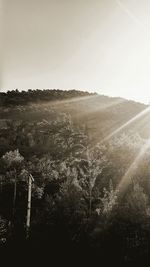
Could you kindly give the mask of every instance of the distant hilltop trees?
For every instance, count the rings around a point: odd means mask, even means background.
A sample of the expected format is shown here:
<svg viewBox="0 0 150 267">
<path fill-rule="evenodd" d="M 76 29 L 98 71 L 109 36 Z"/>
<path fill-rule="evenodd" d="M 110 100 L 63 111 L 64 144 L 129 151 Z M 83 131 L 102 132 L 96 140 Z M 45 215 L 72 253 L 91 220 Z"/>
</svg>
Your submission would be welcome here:
<svg viewBox="0 0 150 267">
<path fill-rule="evenodd" d="M 66 90 L 52 89 L 38 90 L 40 89 L 33 90 L 29 89 L 26 91 L 19 91 L 18 89 L 10 91 L 0 93 L 0 104 L 1 106 L 18 105 L 23 105 L 27 104 L 31 102 L 50 101 L 52 101 L 66 99 L 77 97 L 80 97 L 94 95 L 97 93 L 90 93 L 85 91 L 73 90 Z"/>
</svg>

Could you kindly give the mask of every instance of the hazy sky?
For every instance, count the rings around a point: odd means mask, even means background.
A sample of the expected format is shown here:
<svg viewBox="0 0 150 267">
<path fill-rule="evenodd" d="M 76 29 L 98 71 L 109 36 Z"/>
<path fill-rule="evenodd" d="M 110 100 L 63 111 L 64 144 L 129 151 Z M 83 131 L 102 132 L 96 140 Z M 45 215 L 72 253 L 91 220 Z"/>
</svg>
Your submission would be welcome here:
<svg viewBox="0 0 150 267">
<path fill-rule="evenodd" d="M 150 101 L 150 0 L 39 0 L 3 0 L 0 5 L 1 9 L 2 26 L 1 43 L 1 64 L 0 68 L 1 76 L 1 90 L 14 89 L 41 88 L 80 89 L 92 91 L 96 91 L 103 94 L 131 98 L 142 101 Z"/>
</svg>

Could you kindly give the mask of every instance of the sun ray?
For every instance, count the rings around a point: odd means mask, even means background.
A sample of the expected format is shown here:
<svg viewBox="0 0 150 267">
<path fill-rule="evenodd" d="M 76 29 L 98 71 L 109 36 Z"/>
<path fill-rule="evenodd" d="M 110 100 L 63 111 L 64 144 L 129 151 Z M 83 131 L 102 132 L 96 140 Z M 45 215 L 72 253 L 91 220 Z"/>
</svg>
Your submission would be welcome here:
<svg viewBox="0 0 150 267">
<path fill-rule="evenodd" d="M 42 105 L 46 107 L 49 106 L 61 106 L 61 105 L 70 103 L 84 101 L 88 100 L 93 99 L 93 100 L 99 96 L 97 94 L 93 94 L 91 95 L 85 96 L 75 97 L 71 97 L 67 99 L 61 100 L 56 100 L 50 101 L 46 103 L 43 102 Z M 40 104 L 41 106 L 41 103 Z"/>
<path fill-rule="evenodd" d="M 110 108 L 121 104 L 126 102 L 128 100 L 121 98 L 108 98 L 107 96 L 103 96 L 95 94 L 96 95 L 84 96 L 71 98 L 59 101 L 53 101 L 46 103 L 42 103 L 43 107 L 45 108 L 49 108 L 49 107 L 63 111 L 67 110 L 68 108 L 72 110 L 73 112 L 72 116 L 80 118 L 89 116 L 91 114 L 95 114 L 103 110 L 103 111 Z M 41 107 L 41 102 L 40 105 Z"/>
<path fill-rule="evenodd" d="M 81 115 L 83 115 L 83 114 L 87 116 L 90 114 L 98 115 L 99 112 L 102 111 L 112 108 L 121 104 L 127 101 L 124 99 L 119 98 L 110 100 L 108 103 L 105 103 L 105 100 L 104 103 L 102 103 L 100 98 L 96 98 L 98 99 L 95 99 L 95 101 L 93 101 L 85 103 L 85 110 L 83 105 L 83 110 L 81 107 L 81 113 L 82 111 Z"/>
<path fill-rule="evenodd" d="M 145 115 L 150 112 L 150 108 L 149 106 L 135 116 L 128 121 L 124 124 L 122 125 L 107 136 L 102 140 L 103 142 L 108 140 L 114 136 L 127 127 L 131 124 Z"/>
<path fill-rule="evenodd" d="M 121 196 L 122 196 L 124 192 L 125 192 L 131 181 L 133 176 L 135 173 L 139 163 L 142 159 L 145 154 L 150 147 L 150 139 L 148 139 L 145 143 L 140 150 L 138 154 L 131 165 L 130 166 L 127 171 L 121 179 L 121 180 L 116 189 L 116 193 Z"/>
<path fill-rule="evenodd" d="M 115 1 L 119 7 L 120 7 L 123 12 L 127 14 L 129 18 L 131 18 L 134 23 L 138 25 L 138 27 L 140 27 L 150 38 L 150 32 L 149 28 L 147 28 L 145 24 L 138 18 L 137 17 L 132 11 L 128 9 L 126 5 L 124 5 L 122 1 L 118 0 L 115 0 Z"/>
</svg>

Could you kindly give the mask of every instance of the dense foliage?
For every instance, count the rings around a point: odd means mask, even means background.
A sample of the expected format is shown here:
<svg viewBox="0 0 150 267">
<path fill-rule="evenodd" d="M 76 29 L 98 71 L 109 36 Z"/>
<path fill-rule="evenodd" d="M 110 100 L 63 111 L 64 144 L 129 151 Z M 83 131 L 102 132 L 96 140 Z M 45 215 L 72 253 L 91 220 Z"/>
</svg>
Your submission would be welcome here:
<svg viewBox="0 0 150 267">
<path fill-rule="evenodd" d="M 41 104 L 19 105 L 10 108 L 1 109 L 0 147 L 0 240 L 2 245 L 12 242 L 24 242 L 25 238 L 28 184 L 28 177 L 31 173 L 35 180 L 32 186 L 32 199 L 30 241 L 33 246 L 47 243 L 51 246 L 68 244 L 68 246 L 97 248 L 104 252 L 111 250 L 121 260 L 127 262 L 134 261 L 139 254 L 141 258 L 147 256 L 150 240 L 150 148 L 146 151 L 137 165 L 135 160 L 147 140 L 134 128 L 130 131 L 123 131 L 107 140 L 103 140 L 104 125 L 108 120 L 102 121 L 102 130 L 91 128 L 91 120 L 82 120 L 86 116 L 84 112 L 82 119 L 73 115 L 70 105 L 57 108 L 54 104 L 45 105 Z M 118 186 L 130 168 L 135 161 L 135 168 L 129 176 L 129 183 L 120 194 Z M 37 100 L 42 92 L 32 92 Z M 100 118 L 96 110 L 92 115 L 96 119 Z M 113 108 L 110 113 L 112 121 L 113 113 L 117 115 Z M 138 110 L 138 104 L 135 102 L 135 110 Z M 112 246 L 115 239 L 116 249 Z M 75 92 L 79 97 L 83 94 Z M 139 111 L 143 108 L 139 103 Z M 42 98 L 46 97 L 44 92 Z M 22 91 L 21 95 L 26 94 Z M 99 141 L 97 138 L 99 133 Z"/>
</svg>

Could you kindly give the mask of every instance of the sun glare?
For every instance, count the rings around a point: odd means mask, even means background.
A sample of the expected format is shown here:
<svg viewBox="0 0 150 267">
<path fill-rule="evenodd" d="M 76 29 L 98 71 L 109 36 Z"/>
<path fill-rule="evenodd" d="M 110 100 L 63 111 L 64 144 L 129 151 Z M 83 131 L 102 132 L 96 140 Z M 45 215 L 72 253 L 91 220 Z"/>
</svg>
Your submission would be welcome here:
<svg viewBox="0 0 150 267">
<path fill-rule="evenodd" d="M 136 168 L 137 170 L 138 165 L 147 151 L 150 147 L 150 139 L 148 139 L 142 147 L 139 152 L 137 156 L 123 177 L 122 177 L 120 182 L 118 186 L 117 185 L 116 193 L 120 195 L 121 196 L 123 196 L 123 194 L 126 190 L 130 183 L 131 183 L 133 175 L 136 173 Z"/>
<path fill-rule="evenodd" d="M 141 112 L 134 117 L 118 128 L 110 134 L 103 139 L 102 141 L 106 141 L 108 140 L 123 130 L 134 122 L 150 112 L 150 107 L 145 108 L 142 112 Z"/>
</svg>

